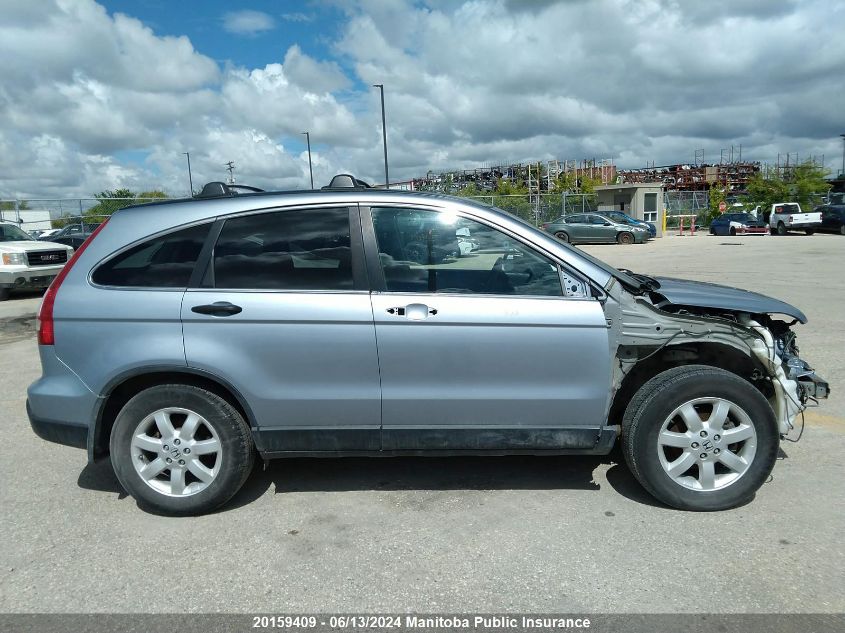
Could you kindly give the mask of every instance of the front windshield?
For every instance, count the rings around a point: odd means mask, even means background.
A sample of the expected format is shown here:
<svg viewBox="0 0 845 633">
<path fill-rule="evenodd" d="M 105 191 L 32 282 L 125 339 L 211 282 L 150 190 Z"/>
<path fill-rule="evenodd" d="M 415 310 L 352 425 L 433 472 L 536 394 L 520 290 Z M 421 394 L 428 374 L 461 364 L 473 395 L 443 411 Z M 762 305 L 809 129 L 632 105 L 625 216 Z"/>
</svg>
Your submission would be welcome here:
<svg viewBox="0 0 845 633">
<path fill-rule="evenodd" d="M 23 241 L 35 241 L 32 237 L 16 226 L 9 224 L 0 224 L 0 242 Z"/>
<path fill-rule="evenodd" d="M 640 287 L 641 282 L 629 275 L 598 259 L 584 251 L 568 243 L 564 242 L 558 240 L 558 243 L 565 248 L 573 252 L 575 256 L 584 259 L 629 286 L 636 288 Z M 497 207 L 492 207 L 498 211 L 505 214 L 529 228 L 533 231 L 539 232 L 545 237 L 550 237 L 547 233 L 541 231 L 531 223 L 519 217 Z M 479 203 L 475 203 L 479 206 L 486 206 Z M 462 202 L 467 203 L 463 199 Z"/>
</svg>

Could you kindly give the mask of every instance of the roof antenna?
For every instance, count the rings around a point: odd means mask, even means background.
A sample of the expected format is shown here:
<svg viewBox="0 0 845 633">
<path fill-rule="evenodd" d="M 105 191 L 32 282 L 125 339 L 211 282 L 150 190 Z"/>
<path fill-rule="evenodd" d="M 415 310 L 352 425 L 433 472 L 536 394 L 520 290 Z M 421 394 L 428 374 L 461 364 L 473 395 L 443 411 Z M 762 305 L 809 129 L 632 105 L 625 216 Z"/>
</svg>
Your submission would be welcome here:
<svg viewBox="0 0 845 633">
<path fill-rule="evenodd" d="M 233 174 L 235 167 L 233 161 L 226 162 L 226 167 L 229 174 L 227 184 L 231 185 L 235 184 L 234 176 Z"/>
</svg>

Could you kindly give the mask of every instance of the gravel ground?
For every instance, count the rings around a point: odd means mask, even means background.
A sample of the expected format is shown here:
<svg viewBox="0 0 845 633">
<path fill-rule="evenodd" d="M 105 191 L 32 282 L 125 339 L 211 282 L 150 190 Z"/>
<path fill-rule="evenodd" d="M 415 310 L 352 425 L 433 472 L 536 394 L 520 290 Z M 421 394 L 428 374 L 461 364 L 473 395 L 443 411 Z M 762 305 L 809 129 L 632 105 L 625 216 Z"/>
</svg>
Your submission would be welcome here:
<svg viewBox="0 0 845 633">
<path fill-rule="evenodd" d="M 144 514 L 121 490 L 108 464 L 88 465 L 83 451 L 45 443 L 29 430 L 24 408 L 25 387 L 40 374 L 32 326 L 39 296 L 16 296 L 0 305 L 0 425 L 8 440 L 0 443 L 0 612 L 308 612 L 371 611 L 466 612 L 845 612 L 844 492 L 842 456 L 845 452 L 845 363 L 842 357 L 845 326 L 845 238 L 826 236 L 720 238 L 701 236 L 664 238 L 641 246 L 593 246 L 584 248 L 609 262 L 647 273 L 679 276 L 743 286 L 793 302 L 809 314 L 810 324 L 797 328 L 802 354 L 832 383 L 832 399 L 807 415 L 807 428 L 800 444 L 785 444 L 772 476 L 753 502 L 735 510 L 709 514 L 686 513 L 659 506 L 639 488 L 616 453 L 606 457 L 485 458 L 299 459 L 275 462 L 264 472 L 259 465 L 244 489 L 222 512 L 200 518 L 174 519 Z"/>
</svg>

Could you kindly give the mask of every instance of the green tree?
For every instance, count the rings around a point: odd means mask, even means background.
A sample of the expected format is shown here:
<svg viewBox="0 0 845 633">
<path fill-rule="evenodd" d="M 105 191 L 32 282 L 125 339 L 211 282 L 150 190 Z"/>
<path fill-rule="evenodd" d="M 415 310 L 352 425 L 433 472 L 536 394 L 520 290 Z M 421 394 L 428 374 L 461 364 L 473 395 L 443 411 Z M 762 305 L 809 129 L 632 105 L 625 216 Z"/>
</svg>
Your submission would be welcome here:
<svg viewBox="0 0 845 633">
<path fill-rule="evenodd" d="M 815 163 L 810 159 L 799 164 L 784 176 L 774 169 L 767 174 L 759 172 L 750 179 L 748 186 L 749 202 L 761 205 L 763 209 L 768 210 L 772 204 L 780 202 L 798 202 L 804 208 L 808 210 L 817 203 L 819 199 L 829 191 L 830 186 L 825 179 L 828 171 Z"/>
<path fill-rule="evenodd" d="M 803 209 L 808 210 L 820 202 L 820 198 L 829 192 L 831 185 L 825 180 L 830 171 L 816 164 L 812 160 L 808 160 L 795 167 L 792 174 L 791 182 L 794 199 L 801 204 Z"/>
</svg>

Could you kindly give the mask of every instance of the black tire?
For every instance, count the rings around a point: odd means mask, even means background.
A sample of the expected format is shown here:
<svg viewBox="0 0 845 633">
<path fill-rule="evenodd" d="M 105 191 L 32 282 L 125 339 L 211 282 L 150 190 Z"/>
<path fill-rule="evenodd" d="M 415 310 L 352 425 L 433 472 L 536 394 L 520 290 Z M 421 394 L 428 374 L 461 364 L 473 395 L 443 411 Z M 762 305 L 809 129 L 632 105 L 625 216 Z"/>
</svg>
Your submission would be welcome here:
<svg viewBox="0 0 845 633">
<path fill-rule="evenodd" d="M 569 236 L 566 232 L 560 231 L 554 234 L 556 238 L 557 238 L 565 242 L 570 242 L 570 240 Z"/>
<path fill-rule="evenodd" d="M 194 515 L 210 512 L 227 502 L 242 486 L 251 472 L 254 460 L 254 448 L 250 430 L 239 412 L 225 400 L 213 393 L 195 386 L 169 384 L 148 388 L 130 399 L 118 415 L 111 433 L 110 445 L 111 461 L 118 479 L 127 492 L 133 496 L 141 507 L 152 512 L 175 516 Z M 132 462 L 131 444 L 133 433 L 142 420 L 154 412 L 169 407 L 179 407 L 196 412 L 212 425 L 220 440 L 222 462 L 216 477 L 203 489 L 195 494 L 173 497 L 153 489 L 139 475 Z"/>
<path fill-rule="evenodd" d="M 777 231 L 777 235 L 782 236 L 786 235 L 787 231 L 785 226 L 783 222 L 778 222 L 776 229 Z"/>
<path fill-rule="evenodd" d="M 625 458 L 634 476 L 650 494 L 667 505 L 684 510 L 699 511 L 714 511 L 732 508 L 748 502 L 768 477 L 775 463 L 779 444 L 779 435 L 773 410 L 761 393 L 747 381 L 725 370 L 701 365 L 689 365 L 668 370 L 659 374 L 644 384 L 635 394 L 624 415 L 622 444 Z M 677 407 L 694 399 L 707 397 L 722 398 L 741 407 L 751 420 L 756 434 L 756 452 L 747 470 L 738 479 L 722 488 L 706 491 L 689 489 L 674 481 L 661 466 L 658 454 L 658 435 L 664 422 Z"/>
<path fill-rule="evenodd" d="M 729 233 L 731 236 L 735 236 L 736 234 L 736 229 L 732 227 L 731 226 Z"/>
<path fill-rule="evenodd" d="M 5 301 L 9 298 L 10 294 L 10 289 L 8 288 L 0 288 L 0 301 Z"/>
<path fill-rule="evenodd" d="M 710 235 L 716 236 L 716 232 L 715 229 L 711 227 L 709 230 Z"/>
<path fill-rule="evenodd" d="M 840 226 L 840 235 L 841 235 L 845 236 L 845 224 L 844 224 Z"/>
<path fill-rule="evenodd" d="M 810 236 L 814 235 L 815 231 L 816 230 L 812 228 L 808 228 L 806 229 L 805 230 L 805 234 L 809 236 Z"/>
<path fill-rule="evenodd" d="M 629 232 L 622 232 L 617 235 L 617 242 L 620 244 L 630 244 L 634 243 L 634 236 Z"/>
</svg>

